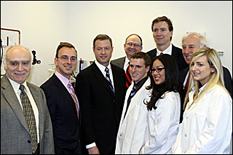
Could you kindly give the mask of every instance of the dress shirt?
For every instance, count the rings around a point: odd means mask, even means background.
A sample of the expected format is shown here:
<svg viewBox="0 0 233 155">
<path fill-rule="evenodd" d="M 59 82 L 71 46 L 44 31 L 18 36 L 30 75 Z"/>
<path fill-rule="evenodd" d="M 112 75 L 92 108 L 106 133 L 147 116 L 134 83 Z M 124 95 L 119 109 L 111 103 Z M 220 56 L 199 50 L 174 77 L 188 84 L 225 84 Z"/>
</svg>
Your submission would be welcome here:
<svg viewBox="0 0 233 155">
<path fill-rule="evenodd" d="M 106 67 L 102 65 L 97 61 L 95 60 L 94 62 L 100 70 L 105 78 L 106 75 L 105 67 L 106 69 Z M 109 70 L 109 73 L 113 88 L 114 88 L 114 83 L 112 71 L 110 63 L 109 64 L 108 66 L 107 66 Z"/>
<path fill-rule="evenodd" d="M 125 59 L 123 68 L 126 73 L 127 66 L 128 68 L 130 61 L 126 56 Z"/>
<path fill-rule="evenodd" d="M 185 87 L 188 77 L 189 73 L 189 71 L 188 71 L 185 77 L 184 84 L 183 82 L 183 87 Z"/>
<path fill-rule="evenodd" d="M 39 112 L 33 97 L 28 87 L 27 88 L 27 83 L 25 82 L 21 85 L 24 85 L 25 89 L 24 90 L 28 97 L 30 101 L 34 114 L 36 123 L 37 133 L 37 141 L 39 144 Z M 9 78 L 8 78 L 11 84 L 16 95 L 22 109 L 23 111 L 23 107 L 21 102 L 20 95 L 21 91 L 19 90 L 20 84 L 14 81 Z"/>
<path fill-rule="evenodd" d="M 161 52 L 163 52 L 163 54 L 167 54 L 171 55 L 172 53 L 172 44 L 170 44 L 168 48 L 163 51 L 160 51 L 157 47 L 157 56 L 160 55 Z"/>
<path fill-rule="evenodd" d="M 136 84 L 135 83 L 134 81 L 134 87 L 136 88 L 135 95 L 137 92 L 143 85 L 148 78 L 148 76 L 147 76 L 144 78 Z"/>
<path fill-rule="evenodd" d="M 68 84 L 70 81 L 70 79 L 68 79 L 58 72 L 56 70 L 55 74 L 65 87 L 70 94 L 73 93 L 69 91 L 72 91 L 68 88 Z M 79 111 L 80 111 L 79 101 L 78 103 L 78 107 Z M 78 102 L 78 99 L 76 95 L 75 96 Z"/>
</svg>

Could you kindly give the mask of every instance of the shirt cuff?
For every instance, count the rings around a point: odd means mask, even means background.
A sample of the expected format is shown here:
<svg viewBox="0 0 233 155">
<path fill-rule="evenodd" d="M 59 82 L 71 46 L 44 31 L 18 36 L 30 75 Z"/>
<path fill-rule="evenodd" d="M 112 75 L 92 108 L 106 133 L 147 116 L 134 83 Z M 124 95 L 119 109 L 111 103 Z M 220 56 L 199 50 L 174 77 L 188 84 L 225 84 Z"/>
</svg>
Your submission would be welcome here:
<svg viewBox="0 0 233 155">
<path fill-rule="evenodd" d="M 94 142 L 88 145 L 86 145 L 86 149 L 88 149 L 92 147 L 96 146 L 96 143 Z"/>
</svg>

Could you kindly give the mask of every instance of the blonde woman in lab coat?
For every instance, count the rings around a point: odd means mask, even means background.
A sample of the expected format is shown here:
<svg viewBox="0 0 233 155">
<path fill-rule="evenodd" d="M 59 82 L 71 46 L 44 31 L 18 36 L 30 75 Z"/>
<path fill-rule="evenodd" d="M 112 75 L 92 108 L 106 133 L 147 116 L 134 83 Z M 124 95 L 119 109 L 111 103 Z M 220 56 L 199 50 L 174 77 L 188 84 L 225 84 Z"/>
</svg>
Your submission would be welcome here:
<svg viewBox="0 0 233 155">
<path fill-rule="evenodd" d="M 175 141 L 178 132 L 180 116 L 181 106 L 179 91 L 180 89 L 179 77 L 179 73 L 177 65 L 175 59 L 171 55 L 163 54 L 156 57 L 152 60 L 151 74 L 153 78 L 152 85 L 147 89 L 152 90 L 152 93 L 149 102 L 146 102 L 148 112 L 147 115 L 147 123 L 148 125 L 146 129 L 145 138 L 144 136 L 145 143 L 140 152 L 142 154 L 167 154 L 171 153 L 171 148 Z"/>
<path fill-rule="evenodd" d="M 228 92 L 224 86 L 223 77 L 222 64 L 217 52 L 215 50 L 208 47 L 204 47 L 195 51 L 191 57 L 190 70 L 191 75 L 188 90 L 185 99 L 184 103 L 185 109 L 183 116 L 183 120 L 179 128 L 179 132 L 175 143 L 172 148 L 172 153 L 181 154 L 187 153 L 188 154 L 223 154 L 230 153 L 230 143 L 232 135 L 232 100 Z"/>
</svg>

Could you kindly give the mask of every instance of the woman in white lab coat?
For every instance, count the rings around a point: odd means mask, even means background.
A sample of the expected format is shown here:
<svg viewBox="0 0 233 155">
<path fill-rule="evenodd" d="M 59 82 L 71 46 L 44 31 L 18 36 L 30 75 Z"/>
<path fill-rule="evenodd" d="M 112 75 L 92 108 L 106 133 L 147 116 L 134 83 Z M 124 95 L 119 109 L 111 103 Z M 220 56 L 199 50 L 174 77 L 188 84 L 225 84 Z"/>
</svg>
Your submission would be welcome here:
<svg viewBox="0 0 233 155">
<path fill-rule="evenodd" d="M 147 127 L 144 140 L 145 140 L 145 145 L 141 148 L 140 154 L 166 154 L 171 153 L 171 148 L 175 141 L 178 132 L 180 116 L 181 105 L 179 92 L 180 88 L 179 79 L 179 73 L 177 65 L 175 60 L 172 56 L 167 54 L 163 54 L 156 57 L 152 60 L 151 73 L 153 79 L 152 85 L 147 89 L 152 90 L 150 101 L 145 103 L 147 106 L 148 111 L 147 116 L 147 121 L 148 127 Z"/>
<path fill-rule="evenodd" d="M 183 154 L 183 153 L 192 154 L 223 154 L 230 153 L 230 142 L 232 135 L 232 100 L 228 92 L 224 86 L 223 79 L 223 74 L 221 61 L 218 54 L 215 50 L 208 47 L 204 47 L 195 51 L 191 57 L 190 70 L 191 75 L 188 90 L 186 94 L 184 105 L 185 109 L 183 116 L 183 120 L 179 128 L 179 132 L 175 143 L 172 148 L 172 153 Z"/>
</svg>

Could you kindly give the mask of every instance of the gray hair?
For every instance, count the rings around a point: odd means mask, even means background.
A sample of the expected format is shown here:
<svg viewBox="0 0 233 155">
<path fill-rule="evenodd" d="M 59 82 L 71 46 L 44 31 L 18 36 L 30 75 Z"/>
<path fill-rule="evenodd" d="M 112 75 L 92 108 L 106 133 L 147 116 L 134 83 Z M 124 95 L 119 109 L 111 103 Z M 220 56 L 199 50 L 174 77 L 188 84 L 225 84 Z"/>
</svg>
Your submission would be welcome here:
<svg viewBox="0 0 233 155">
<path fill-rule="evenodd" d="M 32 62 L 33 57 L 32 54 L 29 49 L 21 45 L 11 45 L 7 46 L 4 50 L 3 55 L 3 59 L 4 69 L 7 69 L 6 60 L 6 55 L 7 51 L 8 51 L 12 48 L 16 46 L 19 46 L 25 49 L 30 53 L 31 57 L 31 62 Z M 30 63 L 30 64 L 31 64 L 31 63 Z"/>
<path fill-rule="evenodd" d="M 188 32 L 183 36 L 182 41 L 182 42 L 189 36 L 197 36 L 199 39 L 200 44 L 200 48 L 205 47 L 209 46 L 208 45 L 208 42 L 204 36 L 199 33 L 195 32 Z"/>
</svg>

